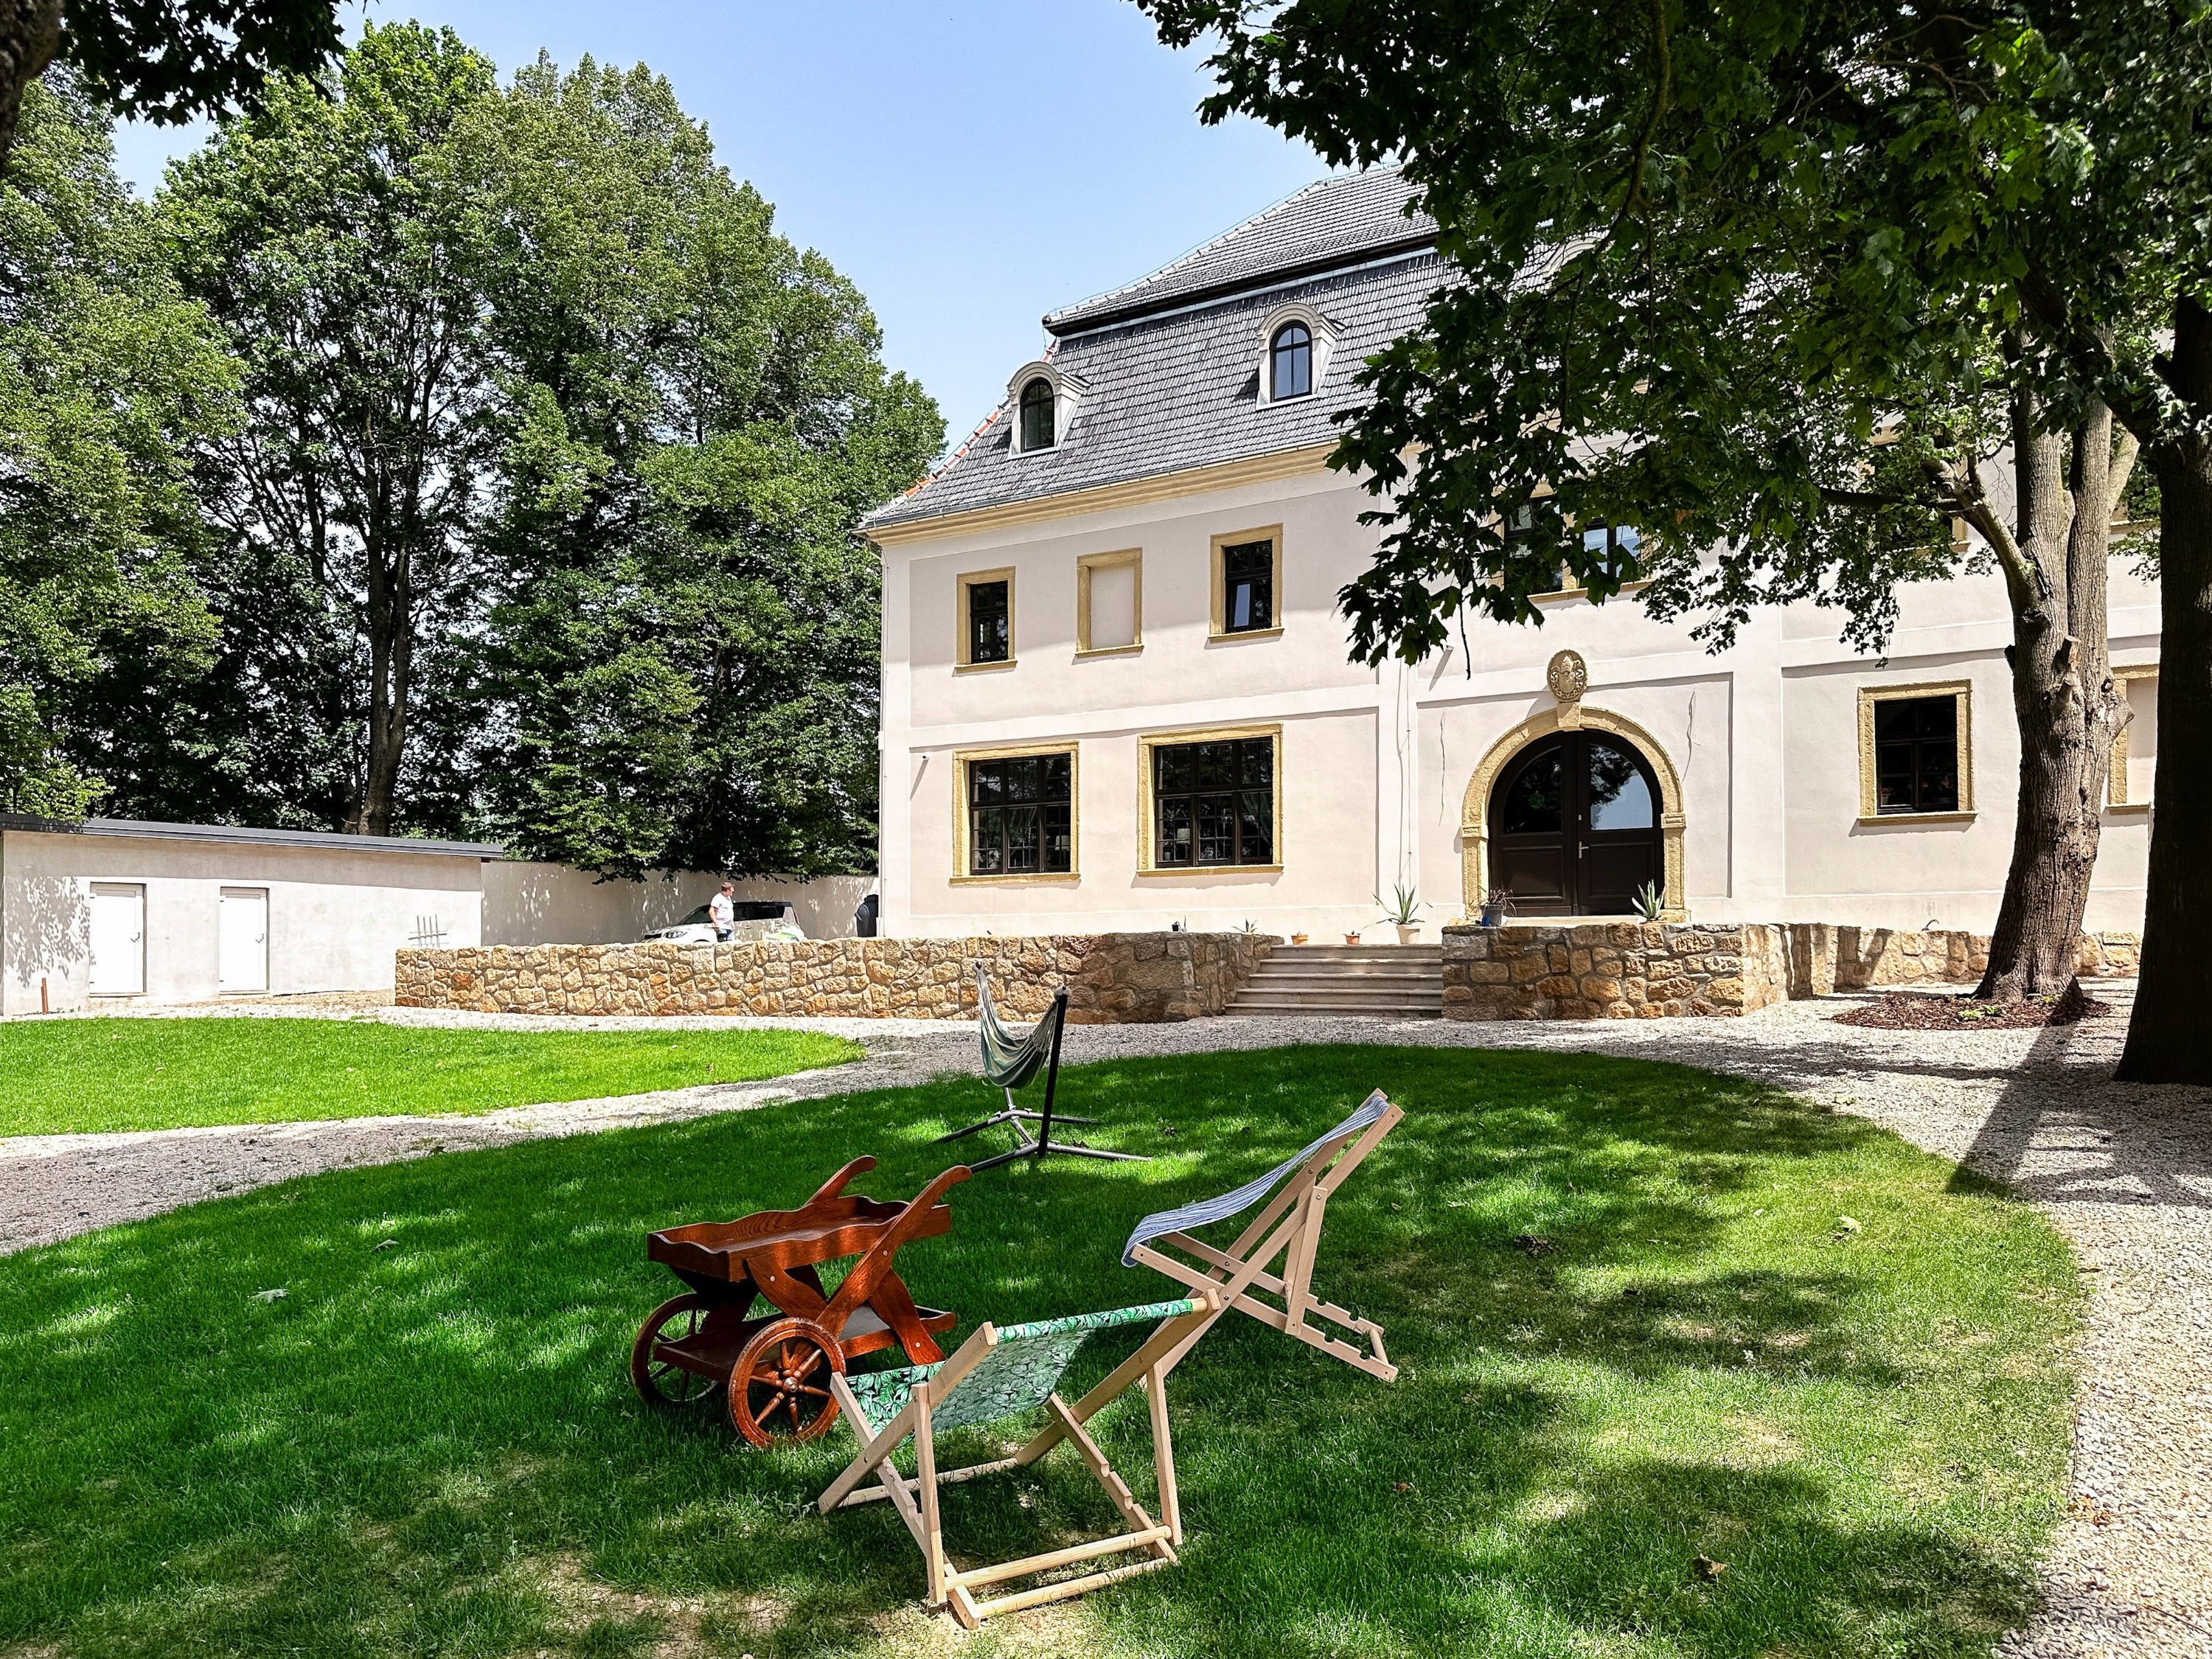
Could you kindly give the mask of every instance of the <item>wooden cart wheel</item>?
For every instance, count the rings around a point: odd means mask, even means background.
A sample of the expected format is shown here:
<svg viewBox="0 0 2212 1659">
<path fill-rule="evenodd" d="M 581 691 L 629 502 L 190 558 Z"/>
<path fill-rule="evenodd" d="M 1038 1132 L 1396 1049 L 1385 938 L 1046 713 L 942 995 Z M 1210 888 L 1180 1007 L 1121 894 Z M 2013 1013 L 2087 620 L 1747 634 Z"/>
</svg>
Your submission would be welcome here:
<svg viewBox="0 0 2212 1659">
<path fill-rule="evenodd" d="M 712 1378 L 690 1371 L 654 1354 L 656 1343 L 685 1340 L 698 1334 L 713 1310 L 707 1299 L 698 1294 L 687 1292 L 668 1300 L 649 1315 L 639 1329 L 631 1355 L 630 1375 L 640 1396 L 649 1405 L 678 1407 L 696 1404 L 718 1386 Z"/>
<path fill-rule="evenodd" d="M 728 1389 L 728 1406 L 733 1426 L 752 1445 L 767 1448 L 779 1440 L 810 1441 L 825 1433 L 836 1419 L 839 1407 L 827 1384 L 830 1373 L 844 1374 L 847 1364 L 840 1345 L 823 1327 L 803 1317 L 786 1316 L 769 1321 L 747 1341 L 733 1368 Z"/>
</svg>

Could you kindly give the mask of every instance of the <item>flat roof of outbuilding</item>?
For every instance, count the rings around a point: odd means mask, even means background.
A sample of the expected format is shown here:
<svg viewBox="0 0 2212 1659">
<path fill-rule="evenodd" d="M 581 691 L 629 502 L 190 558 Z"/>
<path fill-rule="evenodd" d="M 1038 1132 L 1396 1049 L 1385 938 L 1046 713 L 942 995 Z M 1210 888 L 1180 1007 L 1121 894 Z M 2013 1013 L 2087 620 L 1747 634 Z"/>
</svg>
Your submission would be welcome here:
<svg viewBox="0 0 2212 1659">
<path fill-rule="evenodd" d="M 163 840 L 288 848 L 472 858 L 489 861 L 504 858 L 503 845 L 399 836 L 378 836 L 326 831 L 306 831 L 107 818 L 69 822 L 20 814 L 0 813 L 0 830 Z"/>
</svg>

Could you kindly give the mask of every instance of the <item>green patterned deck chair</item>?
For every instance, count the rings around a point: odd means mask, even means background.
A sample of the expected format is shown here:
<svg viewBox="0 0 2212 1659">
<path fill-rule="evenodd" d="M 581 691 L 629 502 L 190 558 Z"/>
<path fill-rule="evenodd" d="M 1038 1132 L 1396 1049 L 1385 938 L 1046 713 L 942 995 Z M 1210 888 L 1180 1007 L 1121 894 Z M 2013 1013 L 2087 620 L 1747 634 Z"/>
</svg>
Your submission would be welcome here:
<svg viewBox="0 0 2212 1659">
<path fill-rule="evenodd" d="M 961 1625 L 972 1630 L 988 1616 L 1073 1596 L 1141 1572 L 1175 1564 L 1182 1534 L 1165 1397 L 1166 1374 L 1218 1310 L 1211 1292 L 1188 1298 L 1004 1328 L 984 1322 L 950 1358 L 938 1364 L 848 1376 L 831 1374 L 829 1385 L 861 1449 L 817 1501 L 821 1512 L 876 1500 L 890 1501 L 924 1555 L 928 1605 L 948 1607 Z M 1063 1439 L 1071 1442 L 1127 1524 L 1127 1531 L 1016 1559 L 958 1569 L 945 1548 L 939 1521 L 939 1486 L 1033 1464 Z M 1157 1521 L 1143 1509 L 1084 1425 L 1097 1413 L 1141 1378 L 1150 1414 L 1160 1516 Z M 1011 1457 L 947 1471 L 937 1468 L 934 1431 L 1018 1418 L 1042 1406 L 1044 1425 Z M 1060 1376 L 1086 1338 L 1098 1330 L 1159 1321 L 1134 1352 L 1073 1407 L 1055 1392 Z M 1122 1553 L 1138 1559 L 981 1600 L 975 1592 L 987 1587 Z M 910 1437 L 915 1444 L 916 1476 L 901 1475 L 892 1455 Z"/>
<path fill-rule="evenodd" d="M 1024 1156 L 1036 1161 L 1055 1153 L 1115 1161 L 1147 1161 L 1139 1155 L 1111 1152 L 1052 1139 L 1054 1123 L 1096 1124 L 1097 1119 L 1054 1114 L 1054 1104 L 1068 999 L 1065 986 L 1057 991 L 1048 1013 L 1024 1034 L 1004 1024 L 997 1012 L 983 963 L 975 964 L 983 1076 L 1005 1092 L 1006 1108 L 977 1122 L 936 1139 L 940 1145 L 1003 1124 L 1012 1127 L 1017 1144 L 1013 1148 L 969 1164 L 970 1172 L 979 1172 Z M 1046 1075 L 1042 1113 L 1018 1106 L 1013 1092 L 1032 1080 L 1041 1068 Z M 1034 1137 L 1026 1127 L 1032 1122 L 1039 1126 Z"/>
</svg>

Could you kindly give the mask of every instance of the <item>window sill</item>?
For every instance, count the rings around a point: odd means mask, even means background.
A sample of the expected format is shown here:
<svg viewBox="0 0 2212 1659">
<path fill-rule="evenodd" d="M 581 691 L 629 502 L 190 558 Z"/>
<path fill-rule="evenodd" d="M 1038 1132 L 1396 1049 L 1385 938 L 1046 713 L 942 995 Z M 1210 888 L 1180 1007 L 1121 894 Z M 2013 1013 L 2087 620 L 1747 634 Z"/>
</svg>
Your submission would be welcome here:
<svg viewBox="0 0 2212 1659">
<path fill-rule="evenodd" d="M 2154 803 L 2148 800 L 2137 801 L 2136 800 L 2109 802 L 2106 810 L 2110 812 L 2128 814 L 2148 813 Z"/>
<path fill-rule="evenodd" d="M 1280 637 L 1284 631 L 1283 626 L 1279 624 L 1270 628 L 1238 630 L 1225 630 L 1209 632 L 1208 644 L 1233 643 L 1249 641 L 1273 640 Z"/>
<path fill-rule="evenodd" d="M 1141 653 L 1144 648 L 1143 641 L 1139 641 L 1130 644 L 1111 647 L 1078 649 L 1074 654 L 1076 660 L 1136 655 Z"/>
<path fill-rule="evenodd" d="M 1589 599 L 1589 590 L 1585 587 L 1575 587 L 1545 592 L 1530 595 L 1531 600 L 1536 602 Z M 1622 584 L 1612 597 L 1619 597 L 1640 592 L 1650 584 L 1647 579 Z"/>
<path fill-rule="evenodd" d="M 1861 814 L 1856 821 L 1860 826 L 1876 827 L 1890 825 L 1911 826 L 1970 822 L 1977 817 L 1977 813 L 1970 810 L 1943 812 L 1873 814 Z"/>
<path fill-rule="evenodd" d="M 976 874 L 957 875 L 947 878 L 952 885 L 1033 884 L 1062 884 L 1079 882 L 1079 871 L 1063 872 L 1012 872 L 995 874 Z"/>
<path fill-rule="evenodd" d="M 1011 658 L 1003 661 L 955 664 L 953 672 L 957 674 L 981 673 L 1009 670 L 1016 666 L 1017 659 Z"/>
<path fill-rule="evenodd" d="M 1202 866 L 1173 868 L 1141 868 L 1136 873 L 1139 878 L 1181 878 L 1193 877 L 1217 877 L 1226 874 L 1265 873 L 1280 873 L 1285 866 L 1279 863 L 1270 864 Z"/>
</svg>

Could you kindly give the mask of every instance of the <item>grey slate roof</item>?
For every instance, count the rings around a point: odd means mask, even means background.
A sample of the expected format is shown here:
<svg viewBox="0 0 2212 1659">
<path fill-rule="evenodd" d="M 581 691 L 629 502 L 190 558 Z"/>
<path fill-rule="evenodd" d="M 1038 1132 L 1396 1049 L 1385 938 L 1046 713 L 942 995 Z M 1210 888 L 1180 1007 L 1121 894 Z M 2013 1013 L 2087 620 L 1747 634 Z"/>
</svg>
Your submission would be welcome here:
<svg viewBox="0 0 2212 1659">
<path fill-rule="evenodd" d="M 872 530 L 1325 443 L 1340 432 L 1334 416 L 1362 402 L 1351 381 L 1364 361 L 1419 319 L 1430 294 L 1449 278 L 1429 246 L 1434 228 L 1412 225 L 1401 216 L 1407 189 L 1393 170 L 1323 180 L 1141 281 L 1047 319 L 1060 333 L 1048 353 L 1054 366 L 1085 386 L 1073 420 L 1054 450 L 1024 454 L 1012 450 L 1013 411 L 1003 405 L 933 477 L 862 520 Z M 1291 299 L 1314 306 L 1329 322 L 1335 338 L 1322 379 L 1311 398 L 1272 406 L 1260 402 L 1261 332 L 1269 313 Z"/>
<path fill-rule="evenodd" d="M 490 861 L 503 859 L 505 848 L 499 844 L 312 831 L 302 831 L 94 817 L 79 822 L 52 820 L 24 814 L 0 813 L 0 829 L 17 831 L 302 848 L 459 857 Z"/>
<path fill-rule="evenodd" d="M 1387 167 L 1324 179 L 1282 200 L 1222 235 L 1131 283 L 1047 315 L 1044 326 L 1060 337 L 1146 312 L 1320 269 L 1359 263 L 1390 251 L 1425 246 L 1435 240 L 1436 225 L 1425 216 L 1407 216 L 1413 190 L 1397 169 Z"/>
</svg>

